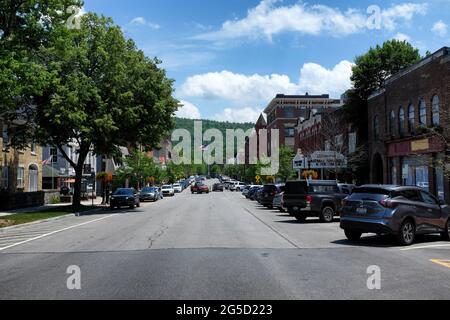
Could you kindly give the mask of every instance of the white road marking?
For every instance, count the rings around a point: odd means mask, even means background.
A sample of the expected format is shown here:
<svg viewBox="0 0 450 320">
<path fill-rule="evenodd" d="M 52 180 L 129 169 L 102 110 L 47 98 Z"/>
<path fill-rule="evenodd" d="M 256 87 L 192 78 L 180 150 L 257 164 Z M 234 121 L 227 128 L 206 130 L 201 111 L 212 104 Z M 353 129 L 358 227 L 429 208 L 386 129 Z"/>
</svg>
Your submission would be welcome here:
<svg viewBox="0 0 450 320">
<path fill-rule="evenodd" d="M 111 215 L 90 221 L 79 224 L 47 233 L 33 238 L 10 245 L 2 248 L 0 248 L 0 252 L 14 247 L 34 241 L 62 232 L 82 226 L 96 222 L 107 219 L 111 217 L 116 216 L 115 214 L 111 214 Z"/>
<path fill-rule="evenodd" d="M 434 248 L 450 247 L 450 244 L 438 244 L 436 245 L 431 245 L 423 246 L 413 247 L 401 249 L 401 251 L 407 251 L 423 249 Z"/>
</svg>

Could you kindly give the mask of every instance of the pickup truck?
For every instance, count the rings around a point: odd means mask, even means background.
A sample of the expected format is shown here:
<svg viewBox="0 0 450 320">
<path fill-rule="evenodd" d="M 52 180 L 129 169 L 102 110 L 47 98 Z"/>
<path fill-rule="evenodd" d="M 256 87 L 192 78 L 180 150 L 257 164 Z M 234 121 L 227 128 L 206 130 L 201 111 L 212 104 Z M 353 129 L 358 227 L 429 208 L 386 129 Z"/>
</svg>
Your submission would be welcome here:
<svg viewBox="0 0 450 320">
<path fill-rule="evenodd" d="M 285 206 L 290 215 L 294 216 L 299 221 L 304 222 L 309 217 L 319 217 L 322 222 L 328 223 L 332 222 L 335 216 L 340 214 L 342 206 L 342 200 L 349 195 L 342 193 L 336 181 L 314 180 L 301 180 L 299 181 L 290 181 L 286 183 L 285 190 L 283 198 Z"/>
<path fill-rule="evenodd" d="M 195 185 L 191 186 L 191 192 L 192 194 L 196 193 L 198 194 L 207 193 L 207 195 L 210 191 L 208 186 L 202 183 L 196 183 Z"/>
</svg>

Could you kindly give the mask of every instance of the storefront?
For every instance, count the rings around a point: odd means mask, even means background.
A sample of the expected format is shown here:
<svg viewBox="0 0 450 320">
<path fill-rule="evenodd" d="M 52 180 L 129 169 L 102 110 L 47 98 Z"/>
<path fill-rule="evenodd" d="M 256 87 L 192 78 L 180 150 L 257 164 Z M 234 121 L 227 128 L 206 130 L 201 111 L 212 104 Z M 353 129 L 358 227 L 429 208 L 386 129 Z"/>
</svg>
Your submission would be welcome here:
<svg viewBox="0 0 450 320">
<path fill-rule="evenodd" d="M 392 143 L 388 145 L 388 162 L 389 182 L 396 185 L 413 186 L 418 186 L 434 194 L 443 200 L 449 200 L 448 179 L 445 178 L 444 170 L 437 165 L 442 157 L 442 146 L 436 138 L 423 138 L 415 140 L 408 140 Z"/>
</svg>

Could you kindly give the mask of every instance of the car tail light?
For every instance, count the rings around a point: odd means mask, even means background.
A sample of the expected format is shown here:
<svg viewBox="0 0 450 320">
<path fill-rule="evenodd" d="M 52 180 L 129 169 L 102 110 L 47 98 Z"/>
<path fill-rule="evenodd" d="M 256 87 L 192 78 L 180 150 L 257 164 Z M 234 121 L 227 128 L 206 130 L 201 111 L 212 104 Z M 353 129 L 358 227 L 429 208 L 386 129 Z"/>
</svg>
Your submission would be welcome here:
<svg viewBox="0 0 450 320">
<path fill-rule="evenodd" d="M 306 200 L 307 204 L 311 204 L 313 201 L 313 197 L 309 195 L 307 197 L 306 195 Z"/>
<path fill-rule="evenodd" d="M 379 204 L 384 207 L 387 208 L 393 208 L 395 207 L 395 203 L 393 202 L 389 199 L 383 199 L 379 201 Z"/>
<path fill-rule="evenodd" d="M 277 193 L 276 192 L 272 192 L 271 195 L 272 196 L 276 196 Z"/>
</svg>

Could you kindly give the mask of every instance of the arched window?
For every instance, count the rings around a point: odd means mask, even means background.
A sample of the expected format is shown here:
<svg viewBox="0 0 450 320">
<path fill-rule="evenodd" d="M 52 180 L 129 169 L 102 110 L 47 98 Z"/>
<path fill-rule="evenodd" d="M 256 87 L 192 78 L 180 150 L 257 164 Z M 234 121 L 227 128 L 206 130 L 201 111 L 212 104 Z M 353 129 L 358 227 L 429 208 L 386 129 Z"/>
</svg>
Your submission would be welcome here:
<svg viewBox="0 0 450 320">
<path fill-rule="evenodd" d="M 393 109 L 390 114 L 389 120 L 390 130 L 390 134 L 393 135 L 395 134 L 396 128 L 396 115 Z"/>
<path fill-rule="evenodd" d="M 436 95 L 435 95 L 432 100 L 432 124 L 436 126 L 440 125 L 440 100 L 438 96 Z"/>
<path fill-rule="evenodd" d="M 399 112 L 398 125 L 398 129 L 400 134 L 404 134 L 405 130 L 405 112 L 403 108 L 404 107 L 400 107 Z"/>
<path fill-rule="evenodd" d="M 35 165 L 33 164 L 29 166 L 28 171 L 29 169 L 28 178 L 28 191 L 31 192 L 37 192 L 38 190 L 38 167 Z"/>
<path fill-rule="evenodd" d="M 413 105 L 411 103 L 408 108 L 408 129 L 411 133 L 414 130 L 415 126 L 415 109 Z"/>
<path fill-rule="evenodd" d="M 420 125 L 425 126 L 427 125 L 427 115 L 426 104 L 424 100 L 422 99 L 419 104 L 419 116 L 420 114 L 419 121 Z"/>
<path fill-rule="evenodd" d="M 373 127 L 374 131 L 374 137 L 375 139 L 379 139 L 380 133 L 380 124 L 378 114 L 376 117 L 375 115 Z"/>
</svg>

